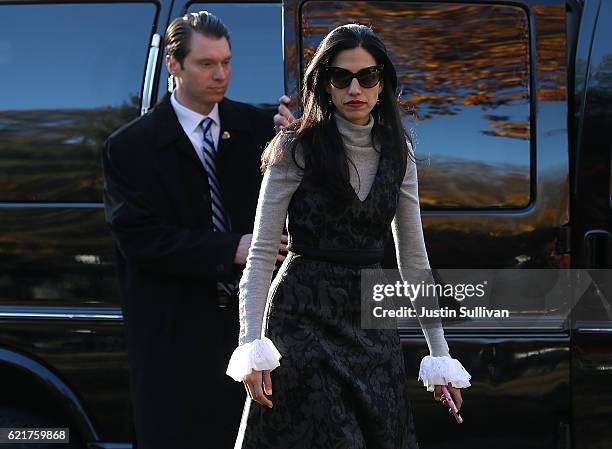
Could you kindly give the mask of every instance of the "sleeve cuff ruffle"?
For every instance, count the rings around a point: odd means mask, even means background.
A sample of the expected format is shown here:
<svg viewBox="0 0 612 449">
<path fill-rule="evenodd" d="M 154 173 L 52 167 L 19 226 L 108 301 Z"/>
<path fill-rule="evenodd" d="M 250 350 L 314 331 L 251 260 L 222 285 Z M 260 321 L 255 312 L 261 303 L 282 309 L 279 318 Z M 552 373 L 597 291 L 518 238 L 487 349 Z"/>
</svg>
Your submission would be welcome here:
<svg viewBox="0 0 612 449">
<path fill-rule="evenodd" d="M 471 376 L 457 359 L 452 358 L 449 356 L 442 356 L 438 357 L 432 356 L 426 356 L 421 361 L 418 380 L 422 380 L 424 385 L 428 391 L 433 392 L 435 385 L 448 385 L 450 382 L 453 387 L 460 388 L 465 388 L 471 385 L 469 381 Z"/>
<path fill-rule="evenodd" d="M 232 355 L 227 368 L 226 374 L 235 380 L 241 382 L 246 374 L 250 374 L 253 368 L 257 371 L 272 370 L 280 366 L 279 360 L 282 356 L 276 348 L 271 340 L 266 337 L 262 337 L 240 346 L 235 349 Z"/>
</svg>

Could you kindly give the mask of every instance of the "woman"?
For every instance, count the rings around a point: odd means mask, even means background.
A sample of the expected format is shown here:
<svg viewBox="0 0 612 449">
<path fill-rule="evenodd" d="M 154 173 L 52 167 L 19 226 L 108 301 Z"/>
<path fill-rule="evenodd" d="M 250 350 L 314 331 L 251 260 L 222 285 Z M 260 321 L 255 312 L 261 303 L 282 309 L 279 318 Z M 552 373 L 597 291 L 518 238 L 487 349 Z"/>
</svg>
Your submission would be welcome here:
<svg viewBox="0 0 612 449">
<path fill-rule="evenodd" d="M 415 164 L 398 113 L 396 72 L 381 41 L 368 27 L 352 24 L 336 28 L 323 39 L 306 71 L 303 89 L 303 116 L 273 140 L 263 154 L 263 176 L 252 243 L 240 286 L 240 340 L 226 372 L 237 381 L 243 381 L 251 400 L 247 398 L 236 447 L 269 449 L 390 448 L 418 448 L 407 394 L 403 359 L 397 330 L 362 329 L 361 324 L 360 270 L 364 268 L 380 268 L 386 232 L 391 223 L 400 269 L 429 268 L 420 219 Z M 468 387 L 470 375 L 449 353 L 441 326 L 423 328 L 431 354 L 422 360 L 419 378 L 439 399 L 441 385 L 447 385 L 460 408 L 461 400 L 460 388 Z M 270 282 L 285 217 L 289 236 L 289 252 L 271 287 Z"/>
</svg>

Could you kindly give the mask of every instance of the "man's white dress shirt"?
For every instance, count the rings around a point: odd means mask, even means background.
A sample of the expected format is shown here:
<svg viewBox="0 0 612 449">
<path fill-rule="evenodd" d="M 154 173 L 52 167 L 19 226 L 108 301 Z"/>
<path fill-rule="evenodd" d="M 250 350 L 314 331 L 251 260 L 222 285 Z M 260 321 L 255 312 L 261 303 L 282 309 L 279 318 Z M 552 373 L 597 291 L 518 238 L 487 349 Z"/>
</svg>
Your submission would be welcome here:
<svg viewBox="0 0 612 449">
<path fill-rule="evenodd" d="M 216 103 L 211 111 L 208 115 L 203 115 L 186 107 L 178 102 L 176 98 L 175 92 L 173 92 L 170 99 L 172 105 L 180 124 L 193 145 L 200 160 L 204 163 L 202 154 L 203 144 L 203 131 L 201 124 L 205 118 L 210 117 L 213 121 L 211 127 L 211 131 L 215 148 L 218 149 L 219 138 L 220 134 L 220 120 L 218 103 Z"/>
</svg>

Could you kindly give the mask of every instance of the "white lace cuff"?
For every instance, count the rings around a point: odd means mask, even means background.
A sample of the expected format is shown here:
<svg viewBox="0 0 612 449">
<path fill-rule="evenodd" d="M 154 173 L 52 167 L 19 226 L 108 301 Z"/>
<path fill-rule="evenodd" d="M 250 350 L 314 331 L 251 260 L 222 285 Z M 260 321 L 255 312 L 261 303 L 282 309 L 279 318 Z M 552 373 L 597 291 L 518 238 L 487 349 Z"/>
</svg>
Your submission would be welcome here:
<svg viewBox="0 0 612 449">
<path fill-rule="evenodd" d="M 457 359 L 452 358 L 449 356 L 442 356 L 438 357 L 432 356 L 426 356 L 421 361 L 418 380 L 422 380 L 424 385 L 428 391 L 433 392 L 435 385 L 448 385 L 448 383 L 457 388 L 465 388 L 471 385 L 469 381 L 471 376 Z"/>
<path fill-rule="evenodd" d="M 240 346 L 235 349 L 232 355 L 227 368 L 226 374 L 235 380 L 241 382 L 246 374 L 250 374 L 253 368 L 258 371 L 267 370 L 272 370 L 280 366 L 279 360 L 282 356 L 269 338 L 263 337 Z"/>
</svg>

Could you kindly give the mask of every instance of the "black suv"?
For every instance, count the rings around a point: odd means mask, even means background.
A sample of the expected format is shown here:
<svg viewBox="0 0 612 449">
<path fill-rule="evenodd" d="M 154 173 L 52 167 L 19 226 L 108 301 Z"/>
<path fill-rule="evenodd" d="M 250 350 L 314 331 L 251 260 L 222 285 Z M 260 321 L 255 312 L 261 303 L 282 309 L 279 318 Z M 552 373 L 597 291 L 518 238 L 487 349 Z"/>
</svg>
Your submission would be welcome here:
<svg viewBox="0 0 612 449">
<path fill-rule="evenodd" d="M 352 21 L 371 25 L 386 43 L 398 70 L 405 124 L 415 135 L 418 156 L 426 160 L 419 168 L 423 221 L 431 265 L 435 268 L 611 268 L 612 199 L 611 162 L 612 136 L 612 1 L 606 0 L 297 1 L 192 3 L 178 0 L 70 2 L 0 0 L 0 62 L 3 84 L 0 106 L 0 427 L 70 427 L 72 447 L 131 448 L 132 431 L 125 343 L 113 263 L 113 246 L 102 214 L 100 145 L 113 130 L 148 110 L 168 89 L 160 38 L 172 17 L 204 8 L 218 15 L 232 31 L 234 59 L 229 98 L 273 108 L 283 91 L 296 96 L 303 70 L 321 38 L 334 26 Z M 446 334 L 452 352 L 472 374 L 472 387 L 464 393 L 463 426 L 457 426 L 415 379 L 419 361 L 428 351 L 419 327 L 408 324 L 400 329 L 410 383 L 418 437 L 423 448 L 499 448 L 578 449 L 612 447 L 610 420 L 612 353 L 612 307 L 607 280 L 601 289 L 583 297 L 569 315 L 559 315 L 517 295 L 515 301 L 523 310 L 542 316 L 541 325 L 527 329 L 448 326 Z"/>
</svg>

